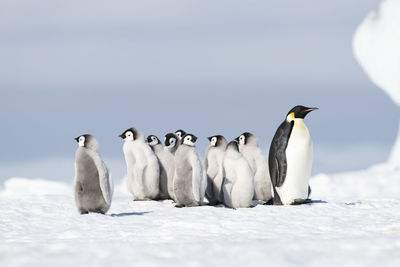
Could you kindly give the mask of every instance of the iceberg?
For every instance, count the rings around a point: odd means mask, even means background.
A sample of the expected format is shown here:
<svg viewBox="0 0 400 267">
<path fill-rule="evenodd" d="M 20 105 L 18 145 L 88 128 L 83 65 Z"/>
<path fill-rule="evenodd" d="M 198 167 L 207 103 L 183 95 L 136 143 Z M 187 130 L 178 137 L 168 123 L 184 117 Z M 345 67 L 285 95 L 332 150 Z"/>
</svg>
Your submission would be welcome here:
<svg viewBox="0 0 400 267">
<path fill-rule="evenodd" d="M 372 81 L 375 84 L 390 96 L 390 97 L 398 107 L 400 116 L 400 0 L 386 0 L 382 1 L 378 11 L 371 11 L 362 22 L 357 29 L 353 38 L 353 49 L 355 57 L 363 69 Z M 400 166 L 400 129 L 389 159 L 389 163 Z"/>
</svg>

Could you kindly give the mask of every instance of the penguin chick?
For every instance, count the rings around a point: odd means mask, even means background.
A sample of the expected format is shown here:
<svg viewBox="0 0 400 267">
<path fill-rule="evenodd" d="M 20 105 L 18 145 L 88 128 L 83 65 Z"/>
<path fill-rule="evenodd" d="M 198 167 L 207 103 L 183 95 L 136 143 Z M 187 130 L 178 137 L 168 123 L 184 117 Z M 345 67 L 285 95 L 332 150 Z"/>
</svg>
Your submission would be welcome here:
<svg viewBox="0 0 400 267">
<path fill-rule="evenodd" d="M 224 202 L 221 198 L 221 190 L 223 178 L 223 160 L 225 153 L 227 142 L 225 138 L 221 135 L 216 135 L 214 136 L 208 137 L 210 144 L 206 151 L 205 163 L 205 167 L 207 176 L 207 183 L 206 196 L 209 201 L 209 205 L 216 205 Z"/>
<path fill-rule="evenodd" d="M 179 139 L 180 141 L 182 138 L 186 133 L 184 130 L 180 129 L 176 131 L 175 132 L 176 135 Z"/>
<path fill-rule="evenodd" d="M 195 144 L 197 137 L 191 134 L 185 134 L 181 140 L 181 144 L 178 148 L 175 154 L 175 175 L 173 180 L 174 186 L 174 193 L 176 200 L 176 207 L 193 206 L 198 206 L 203 202 L 207 183 L 200 158 L 196 149 Z"/>
<path fill-rule="evenodd" d="M 159 187 L 160 185 L 159 191 L 160 189 L 159 197 L 161 200 L 168 199 L 172 199 L 169 194 L 168 189 L 168 180 L 172 181 L 172 178 L 174 174 L 174 159 L 173 155 L 164 149 L 159 139 L 154 135 L 150 135 L 147 137 L 147 141 L 157 158 L 159 162 L 160 170 Z"/>
<path fill-rule="evenodd" d="M 160 170 L 158 161 L 156 156 L 148 144 L 145 142 L 143 134 L 138 130 L 134 128 L 129 128 L 119 136 L 125 141 L 123 147 L 127 168 L 127 185 L 128 191 L 132 193 L 134 197 L 134 200 L 148 200 L 157 199 L 159 192 L 159 180 Z"/>
<path fill-rule="evenodd" d="M 253 207 L 252 203 L 254 192 L 254 180 L 253 173 L 247 161 L 239 151 L 238 145 L 236 141 L 231 141 L 227 146 L 223 163 L 224 172 L 223 191 L 224 204 L 228 207 L 233 208 L 244 208 Z"/>
<path fill-rule="evenodd" d="M 175 173 L 175 155 L 176 151 L 180 144 L 180 141 L 178 137 L 173 133 L 169 133 L 165 135 L 164 139 L 165 151 L 169 153 L 170 163 L 169 165 L 171 168 L 172 175 L 168 175 L 168 192 L 170 197 L 176 202 L 176 199 L 174 193 L 174 188 L 173 181 Z"/>
<path fill-rule="evenodd" d="M 249 163 L 254 175 L 254 200 L 259 200 L 267 202 L 272 202 L 271 181 L 269 171 L 268 162 L 264 155 L 262 151 L 259 147 L 257 138 L 252 134 L 248 132 L 245 132 L 235 139 L 239 144 L 239 150 L 243 155 Z"/>
<path fill-rule="evenodd" d="M 281 205 L 302 204 L 311 202 L 309 195 L 311 191 L 309 186 L 313 157 L 313 148 L 311 136 L 307 127 L 304 121 L 305 116 L 310 112 L 317 109 L 299 105 L 291 109 L 288 113 L 285 119 L 278 128 L 274 136 L 270 147 L 269 156 L 269 164 L 270 174 L 274 192 L 274 205 Z"/>
<path fill-rule="evenodd" d="M 165 135 L 164 140 L 165 149 L 167 150 L 174 155 L 176 151 L 180 144 L 180 139 L 176 134 L 172 133 L 169 133 Z"/>
<path fill-rule="evenodd" d="M 98 151 L 98 142 L 92 135 L 84 134 L 74 139 L 80 144 L 76 152 L 75 171 L 74 187 L 75 195 L 75 202 L 79 212 L 83 214 L 91 212 L 95 212 L 104 214 L 110 209 L 113 193 L 113 184 L 110 172 L 101 157 Z"/>
</svg>

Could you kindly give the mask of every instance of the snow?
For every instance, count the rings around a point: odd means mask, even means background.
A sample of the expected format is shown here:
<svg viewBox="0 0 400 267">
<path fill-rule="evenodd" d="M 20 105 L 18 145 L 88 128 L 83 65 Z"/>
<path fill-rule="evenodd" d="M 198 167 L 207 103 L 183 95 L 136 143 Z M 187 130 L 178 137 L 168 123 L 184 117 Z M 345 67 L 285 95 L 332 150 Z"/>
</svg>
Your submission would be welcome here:
<svg viewBox="0 0 400 267">
<path fill-rule="evenodd" d="M 171 201 L 134 201 L 124 188 L 124 180 L 117 184 L 112 206 L 107 215 L 94 214 L 79 215 L 75 207 L 72 192 L 72 185 L 50 181 L 13 178 L 6 181 L 0 195 L 0 266 L 114 266 L 132 264 L 136 266 L 230 266 L 257 265 L 288 266 L 399 266 L 400 259 L 400 170 L 386 165 L 380 165 L 363 171 L 333 175 L 320 174 L 312 177 L 313 199 L 322 200 L 310 205 L 296 206 L 267 206 L 259 205 L 251 209 L 230 209 L 206 206 L 176 209 Z"/>
<path fill-rule="evenodd" d="M 385 0 L 382 1 L 378 12 L 372 11 L 368 14 L 364 20 L 359 26 L 353 38 L 353 49 L 355 57 L 369 77 L 376 85 L 386 92 L 397 105 L 400 106 L 400 14 L 400 0 Z M 390 157 L 390 162 L 400 166 L 400 129 L 399 127 L 398 136 Z"/>
</svg>

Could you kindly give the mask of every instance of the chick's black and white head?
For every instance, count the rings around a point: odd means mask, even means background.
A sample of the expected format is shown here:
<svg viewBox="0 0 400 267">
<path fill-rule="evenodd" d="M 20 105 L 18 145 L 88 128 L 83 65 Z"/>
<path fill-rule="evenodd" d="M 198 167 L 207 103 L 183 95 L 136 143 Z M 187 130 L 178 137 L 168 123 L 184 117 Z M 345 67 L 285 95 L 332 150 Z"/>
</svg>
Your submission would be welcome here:
<svg viewBox="0 0 400 267">
<path fill-rule="evenodd" d="M 240 145 L 244 145 L 248 144 L 251 138 L 255 136 L 254 135 L 248 132 L 245 132 L 236 138 L 235 139 Z"/>
<path fill-rule="evenodd" d="M 137 134 L 137 130 L 134 128 L 130 128 L 126 130 L 118 137 L 120 137 L 126 141 L 134 141 L 136 138 Z"/>
<path fill-rule="evenodd" d="M 91 149 L 95 149 L 95 151 L 98 147 L 98 145 L 97 141 L 92 135 L 88 134 L 84 134 L 75 138 L 75 139 L 78 143 L 79 147 L 83 147 Z"/>
<path fill-rule="evenodd" d="M 226 145 L 226 139 L 221 135 L 213 135 L 215 136 L 211 136 L 207 138 L 210 142 L 210 145 L 216 147 L 224 145 Z"/>
<path fill-rule="evenodd" d="M 184 130 L 180 129 L 176 131 L 175 132 L 176 136 L 180 139 L 182 139 L 182 138 L 186 133 Z"/>
<path fill-rule="evenodd" d="M 157 136 L 153 135 L 149 135 L 147 138 L 147 142 L 150 146 L 154 146 L 161 143 L 160 142 L 160 141 Z"/>
<path fill-rule="evenodd" d="M 195 135 L 191 134 L 185 134 L 182 138 L 181 143 L 185 145 L 192 146 L 194 146 L 197 139 L 197 137 Z"/>
<path fill-rule="evenodd" d="M 169 133 L 165 135 L 164 139 L 164 143 L 165 147 L 169 148 L 173 148 L 173 147 L 177 146 L 178 142 L 178 138 L 179 139 L 176 134 L 172 133 Z"/>
<path fill-rule="evenodd" d="M 315 110 L 319 109 L 315 107 L 306 107 L 301 105 L 297 105 L 299 106 L 296 106 L 289 111 L 287 115 L 287 120 L 290 121 L 297 119 L 304 119 L 306 115 L 310 112 L 314 110 Z"/>
</svg>

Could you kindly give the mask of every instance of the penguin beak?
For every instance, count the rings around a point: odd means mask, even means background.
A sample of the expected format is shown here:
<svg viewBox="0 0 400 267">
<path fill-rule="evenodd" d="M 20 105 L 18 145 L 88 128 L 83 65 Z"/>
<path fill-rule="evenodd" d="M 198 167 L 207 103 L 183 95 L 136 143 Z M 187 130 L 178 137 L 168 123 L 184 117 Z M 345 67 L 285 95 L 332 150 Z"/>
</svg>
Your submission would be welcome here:
<svg viewBox="0 0 400 267">
<path fill-rule="evenodd" d="M 318 110 L 320 108 L 314 107 L 310 108 L 309 108 L 305 110 L 307 113 L 315 110 Z"/>
<path fill-rule="evenodd" d="M 233 140 L 236 141 L 238 144 L 240 136 L 238 136 L 238 137 Z"/>
<path fill-rule="evenodd" d="M 211 142 L 212 137 L 207 137 L 207 139 Z"/>
<path fill-rule="evenodd" d="M 121 138 L 124 139 L 124 135 L 122 134 L 118 136 Z"/>
<path fill-rule="evenodd" d="M 79 137 L 77 137 L 73 139 L 77 141 L 75 142 L 79 142 Z"/>
</svg>

